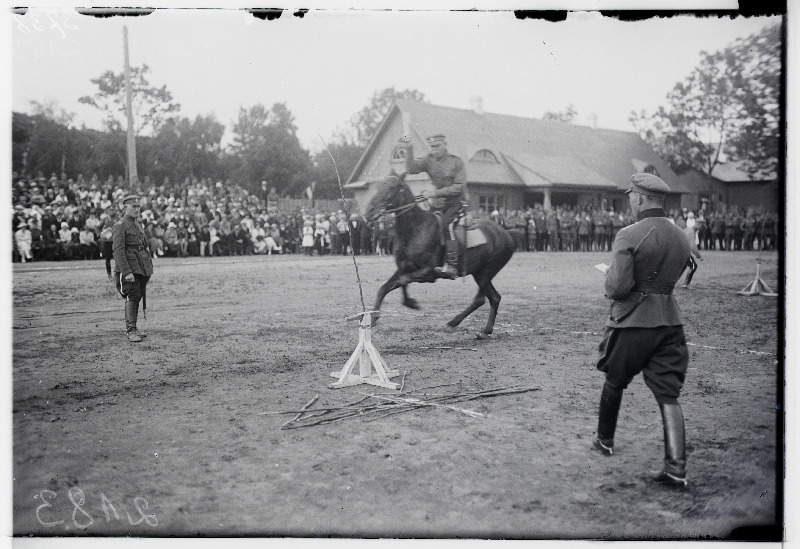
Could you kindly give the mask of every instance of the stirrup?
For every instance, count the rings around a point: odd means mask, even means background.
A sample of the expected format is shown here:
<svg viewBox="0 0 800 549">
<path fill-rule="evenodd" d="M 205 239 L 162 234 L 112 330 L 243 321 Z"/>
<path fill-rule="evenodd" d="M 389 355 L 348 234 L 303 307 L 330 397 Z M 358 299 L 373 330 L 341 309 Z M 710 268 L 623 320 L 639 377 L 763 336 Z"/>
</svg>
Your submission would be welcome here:
<svg viewBox="0 0 800 549">
<path fill-rule="evenodd" d="M 458 274 L 456 269 L 451 269 L 449 264 L 446 263 L 444 267 L 435 267 L 434 272 L 439 276 L 443 278 L 447 278 L 453 280 L 458 279 Z"/>
</svg>

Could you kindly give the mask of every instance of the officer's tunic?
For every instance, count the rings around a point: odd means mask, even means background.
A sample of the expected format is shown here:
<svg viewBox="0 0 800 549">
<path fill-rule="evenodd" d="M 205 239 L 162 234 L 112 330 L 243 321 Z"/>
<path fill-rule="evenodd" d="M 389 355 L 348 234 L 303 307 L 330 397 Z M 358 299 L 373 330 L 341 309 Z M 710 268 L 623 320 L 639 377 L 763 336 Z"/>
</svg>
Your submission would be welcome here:
<svg viewBox="0 0 800 549">
<path fill-rule="evenodd" d="M 115 263 L 115 275 L 117 286 L 121 293 L 129 299 L 138 301 L 144 292 L 144 286 L 153 272 L 153 265 L 146 235 L 137 221 L 129 216 L 124 216 L 121 220 L 114 225 L 112 233 L 112 246 Z M 134 284 L 124 281 L 124 277 L 132 272 L 135 276 Z"/>
<path fill-rule="evenodd" d="M 413 147 L 409 144 L 406 149 L 406 168 L 408 173 L 415 174 L 426 172 L 435 188 L 435 197 L 441 199 L 442 204 L 432 204 L 438 209 L 445 209 L 452 205 L 460 205 L 464 192 L 467 179 L 463 159 L 451 154 L 446 154 L 440 157 L 430 154 L 417 159 L 413 159 Z"/>
<path fill-rule="evenodd" d="M 596 367 L 606 373 L 606 382 L 623 390 L 635 376 L 642 371 L 646 385 L 653 391 L 658 403 L 675 402 L 679 395 L 688 365 L 688 352 L 682 325 L 682 316 L 672 291 L 686 266 L 690 256 L 689 243 L 682 231 L 669 221 L 661 208 L 640 211 L 638 222 L 619 231 L 613 245 L 611 265 L 606 275 L 605 286 L 606 296 L 613 300 L 600 348 L 600 359 Z"/>
</svg>

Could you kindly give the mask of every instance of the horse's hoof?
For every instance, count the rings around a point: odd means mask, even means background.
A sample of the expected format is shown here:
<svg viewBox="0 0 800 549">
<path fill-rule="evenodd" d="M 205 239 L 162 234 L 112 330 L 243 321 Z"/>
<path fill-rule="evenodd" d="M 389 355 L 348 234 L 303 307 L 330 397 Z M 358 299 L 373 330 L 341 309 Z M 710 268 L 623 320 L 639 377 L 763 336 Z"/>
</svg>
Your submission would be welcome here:
<svg viewBox="0 0 800 549">
<path fill-rule="evenodd" d="M 373 316 L 372 319 L 371 323 L 371 327 L 375 327 L 377 324 L 379 320 L 379 317 L 377 317 Z"/>
<path fill-rule="evenodd" d="M 476 341 L 477 340 L 486 340 L 491 338 L 491 334 L 489 333 L 481 332 L 477 332 L 475 336 Z"/>
<path fill-rule="evenodd" d="M 456 326 L 452 326 L 448 324 L 443 328 L 443 330 L 444 332 L 449 333 L 453 333 L 459 330 L 458 329 Z"/>
<path fill-rule="evenodd" d="M 404 306 L 414 310 L 418 310 L 422 308 L 420 306 L 418 302 L 418 301 L 412 298 L 409 298 L 403 302 Z"/>
</svg>

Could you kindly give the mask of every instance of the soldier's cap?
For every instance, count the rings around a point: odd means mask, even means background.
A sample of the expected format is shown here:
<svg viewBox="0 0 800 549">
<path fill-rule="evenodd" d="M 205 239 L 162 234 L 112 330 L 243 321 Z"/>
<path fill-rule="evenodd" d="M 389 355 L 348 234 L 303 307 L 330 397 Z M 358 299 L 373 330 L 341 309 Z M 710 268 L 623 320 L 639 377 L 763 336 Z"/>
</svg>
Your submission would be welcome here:
<svg viewBox="0 0 800 549">
<path fill-rule="evenodd" d="M 121 202 L 122 205 L 126 205 L 130 203 L 138 203 L 140 198 L 138 195 L 132 194 L 124 197 Z"/>
<path fill-rule="evenodd" d="M 441 134 L 442 133 L 437 133 L 426 137 L 426 142 L 430 144 L 432 144 L 445 141 L 445 135 Z"/>
<path fill-rule="evenodd" d="M 638 173 L 631 176 L 631 186 L 625 193 L 636 192 L 648 196 L 658 198 L 662 198 L 671 191 L 668 186 L 660 177 L 647 173 Z"/>
</svg>

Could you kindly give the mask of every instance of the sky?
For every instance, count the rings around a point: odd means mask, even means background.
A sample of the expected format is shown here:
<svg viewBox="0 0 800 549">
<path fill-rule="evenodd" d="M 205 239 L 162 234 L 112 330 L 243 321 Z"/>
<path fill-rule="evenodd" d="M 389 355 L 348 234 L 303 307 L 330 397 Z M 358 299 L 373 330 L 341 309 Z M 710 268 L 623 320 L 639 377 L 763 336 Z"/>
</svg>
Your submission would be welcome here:
<svg viewBox="0 0 800 549">
<path fill-rule="evenodd" d="M 32 101 L 55 101 L 59 107 L 76 114 L 75 124 L 99 129 L 103 113 L 77 100 L 97 90 L 91 80 L 107 70 L 123 70 L 123 25 L 128 28 L 131 65 L 148 64 L 151 84 L 168 86 L 185 117 L 212 114 L 227 127 L 223 144 L 231 142 L 231 129 L 241 108 L 284 102 L 294 115 L 301 144 L 314 152 L 337 131 L 349 129 L 351 117 L 368 103 L 374 92 L 389 87 L 420 90 L 432 104 L 470 109 L 470 97 L 481 96 L 484 111 L 532 118 L 573 105 L 578 113 L 577 123 L 588 124 L 588 117 L 596 114 L 598 127 L 633 131 L 628 119 L 632 110 L 651 112 L 664 103 L 668 92 L 697 66 L 702 50 L 713 52 L 780 20 L 776 17 L 723 19 L 686 16 L 625 23 L 590 12 L 574 13 L 564 23 L 516 19 L 512 12 L 327 11 L 313 10 L 300 19 L 286 12 L 276 21 L 261 21 L 240 10 L 159 10 L 149 16 L 101 19 L 83 16 L 69 9 L 32 8 L 25 16 L 15 16 L 11 26 L 11 110 L 30 113 Z"/>
</svg>

